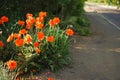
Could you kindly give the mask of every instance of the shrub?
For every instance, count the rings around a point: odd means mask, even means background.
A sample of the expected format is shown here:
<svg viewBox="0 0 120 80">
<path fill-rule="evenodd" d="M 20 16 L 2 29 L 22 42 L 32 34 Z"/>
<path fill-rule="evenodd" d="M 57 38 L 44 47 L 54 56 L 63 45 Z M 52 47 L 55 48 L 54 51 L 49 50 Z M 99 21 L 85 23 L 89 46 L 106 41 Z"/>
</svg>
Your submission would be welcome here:
<svg viewBox="0 0 120 80">
<path fill-rule="evenodd" d="M 26 13 L 30 12 L 28 13 L 36 13 L 40 11 L 48 11 L 49 14 L 53 16 L 53 15 L 58 16 L 62 18 L 62 17 L 78 15 L 82 14 L 84 10 L 83 11 L 84 1 L 86 0 L 45 0 L 47 1 L 41 0 L 35 0 L 37 1 L 29 0 L 23 0 L 25 1 L 17 0 L 10 0 L 12 1 L 6 0 L 4 1 L 2 0 L 0 5 L 1 7 L 0 6 L 1 13 L 0 13 L 2 17 L 2 14 L 11 16 L 12 14 L 16 15 L 14 14 L 18 15 L 15 17 L 20 16 L 23 18 L 25 17 L 23 17 Z"/>
<path fill-rule="evenodd" d="M 0 53 L 2 56 L 7 56 L 7 59 L 1 59 L 5 62 L 12 59 L 13 60 L 17 61 L 17 68 L 18 74 L 20 74 L 26 72 L 34 72 L 43 70 L 44 68 L 48 68 L 54 71 L 58 69 L 64 65 L 68 64 L 70 62 L 70 58 L 68 53 L 68 49 L 69 45 L 68 36 L 72 36 L 73 35 L 73 31 L 69 28 L 68 27 L 65 31 L 60 29 L 59 25 L 60 21 L 61 20 L 57 17 L 53 17 L 55 18 L 49 20 L 49 22 L 46 22 L 46 12 L 44 12 L 40 11 L 38 16 L 34 17 L 33 18 L 33 14 L 28 13 L 27 15 L 26 13 L 26 21 L 20 20 L 15 24 L 16 26 L 14 27 L 19 27 L 18 30 L 13 30 L 11 34 L 11 28 L 10 31 L 7 29 L 9 27 L 11 26 L 5 26 L 6 22 L 8 22 L 8 18 L 5 16 L 4 15 L 5 19 L 2 20 L 2 16 L 0 19 L 2 25 L 4 26 L 1 26 L 6 28 L 8 33 L 4 34 L 4 29 L 1 29 L 2 33 L 1 32 L 0 43 L 0 49 L 2 52 Z M 4 52 L 8 52 L 8 54 L 6 55 L 4 55 Z M 13 51 L 9 51 L 9 48 L 11 50 Z M 7 39 L 6 37 L 7 35 Z M 4 43 L 3 41 L 4 39 Z"/>
<path fill-rule="evenodd" d="M 2 0 L 0 6 L 1 6 L 0 9 L 1 11 L 0 16 L 3 16 L 3 14 L 9 16 L 12 20 L 10 21 L 14 23 L 16 20 L 13 19 L 21 19 L 25 20 L 24 15 L 28 13 L 28 12 L 31 13 L 38 15 L 35 13 L 38 13 L 40 11 L 47 11 L 49 15 L 48 19 L 49 18 L 57 16 L 60 17 L 62 21 L 61 24 L 60 23 L 62 29 L 65 29 L 66 28 L 66 24 L 70 25 L 69 24 L 65 22 L 68 22 L 70 17 L 74 16 L 76 17 L 80 17 L 80 19 L 84 19 L 84 17 L 82 17 L 84 13 L 84 8 L 83 10 L 85 0 L 34 0 L 36 1 L 30 0 L 23 0 L 25 1 L 19 0 L 6 0 L 4 1 Z M 83 25 L 84 24 L 79 24 L 80 26 L 85 27 L 81 25 Z M 76 24 L 76 22 L 73 23 Z M 73 25 L 76 26 L 78 25 Z"/>
<path fill-rule="evenodd" d="M 75 32 L 81 35 L 86 34 L 83 36 L 87 35 L 86 36 L 90 34 L 91 33 L 88 26 L 90 25 L 89 21 L 85 15 L 83 15 L 80 17 L 73 16 L 68 18 L 68 22 L 67 20 L 64 24 L 65 25 L 68 27 L 68 26 L 72 28 Z"/>
</svg>

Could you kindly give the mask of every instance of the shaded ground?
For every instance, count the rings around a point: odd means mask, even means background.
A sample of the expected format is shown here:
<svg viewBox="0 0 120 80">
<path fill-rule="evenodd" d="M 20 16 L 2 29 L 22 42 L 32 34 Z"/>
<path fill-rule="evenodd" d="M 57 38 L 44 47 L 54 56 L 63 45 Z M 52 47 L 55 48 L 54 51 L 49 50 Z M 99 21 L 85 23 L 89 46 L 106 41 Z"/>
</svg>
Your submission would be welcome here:
<svg viewBox="0 0 120 80">
<path fill-rule="evenodd" d="M 52 75 L 50 76 L 55 78 L 55 80 L 120 80 L 120 44 L 120 30 L 119 30 L 107 21 L 97 13 L 93 10 L 86 13 L 87 16 L 91 23 L 90 30 L 91 28 L 92 34 L 89 36 L 85 37 L 77 35 L 76 35 L 73 37 L 76 41 L 76 43 L 70 43 L 72 44 L 70 47 L 70 53 L 72 60 L 71 66 L 70 64 L 69 67 L 67 67 L 59 72 L 59 73 L 55 75 Z"/>
</svg>

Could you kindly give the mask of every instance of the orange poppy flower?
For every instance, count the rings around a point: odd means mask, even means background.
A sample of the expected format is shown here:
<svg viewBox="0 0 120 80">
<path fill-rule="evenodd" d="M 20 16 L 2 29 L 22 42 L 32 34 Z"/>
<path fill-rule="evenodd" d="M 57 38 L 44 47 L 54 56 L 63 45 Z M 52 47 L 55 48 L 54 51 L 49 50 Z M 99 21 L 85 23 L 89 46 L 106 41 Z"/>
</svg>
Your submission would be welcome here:
<svg viewBox="0 0 120 80">
<path fill-rule="evenodd" d="M 31 21 L 28 19 L 26 19 L 26 25 L 31 25 Z"/>
<path fill-rule="evenodd" d="M 55 80 L 53 78 L 49 78 L 46 80 Z"/>
<path fill-rule="evenodd" d="M 51 18 L 48 24 L 52 27 L 54 27 L 55 24 L 53 20 Z"/>
<path fill-rule="evenodd" d="M 46 17 L 46 12 L 41 12 L 43 11 L 39 12 L 39 17 Z"/>
<path fill-rule="evenodd" d="M 22 39 L 16 39 L 15 41 L 15 45 L 18 46 L 22 46 L 24 44 L 24 40 Z"/>
<path fill-rule="evenodd" d="M 30 20 L 32 24 L 34 24 L 36 20 L 35 21 L 35 17 L 34 19 L 32 16 Z"/>
<path fill-rule="evenodd" d="M 27 30 L 25 29 L 21 29 L 19 32 L 19 34 L 26 34 L 27 32 Z"/>
<path fill-rule="evenodd" d="M 44 33 L 42 32 L 38 32 L 37 34 L 38 40 L 40 40 L 44 39 Z"/>
<path fill-rule="evenodd" d="M 32 27 L 32 25 L 26 25 L 25 28 L 27 29 L 31 29 Z"/>
<path fill-rule="evenodd" d="M 9 35 L 8 39 L 7 37 L 7 42 L 9 42 L 13 40 L 13 32 L 11 35 Z"/>
<path fill-rule="evenodd" d="M 8 17 L 4 16 L 1 17 L 2 22 L 8 22 Z"/>
<path fill-rule="evenodd" d="M 14 33 L 13 36 L 14 38 L 19 39 L 20 39 L 21 35 L 21 34 Z"/>
<path fill-rule="evenodd" d="M 16 68 L 17 66 L 17 62 L 14 60 L 10 60 L 6 62 L 6 64 L 8 68 L 8 69 L 12 70 Z"/>
<path fill-rule="evenodd" d="M 24 23 L 26 22 L 19 20 L 18 20 L 17 24 L 21 26 L 24 26 Z"/>
<path fill-rule="evenodd" d="M 1 40 L 0 42 L 0 47 L 3 47 L 4 45 L 4 44 Z"/>
<path fill-rule="evenodd" d="M 59 24 L 60 23 L 60 19 L 57 17 L 56 16 L 53 20 L 53 21 L 55 24 Z"/>
<path fill-rule="evenodd" d="M 39 45 L 39 43 L 38 42 L 34 42 L 34 47 L 38 47 Z"/>
<path fill-rule="evenodd" d="M 26 16 L 26 18 L 30 18 L 34 15 L 33 14 L 27 13 Z"/>
<path fill-rule="evenodd" d="M 35 19 L 32 17 L 28 19 L 26 19 L 26 26 L 30 28 L 27 29 L 30 29 L 35 22 Z"/>
<path fill-rule="evenodd" d="M 49 42 L 53 42 L 54 41 L 54 37 L 53 36 L 49 36 L 45 39 Z"/>
<path fill-rule="evenodd" d="M 39 48 L 35 48 L 36 53 L 40 53 L 41 51 Z"/>
<path fill-rule="evenodd" d="M 72 29 L 67 29 L 65 33 L 69 36 L 72 36 L 74 33 Z"/>
<path fill-rule="evenodd" d="M 28 34 L 24 37 L 24 43 L 28 44 L 32 41 L 32 37 Z"/>
<path fill-rule="evenodd" d="M 42 17 L 36 17 L 36 22 L 43 22 L 44 18 Z"/>
<path fill-rule="evenodd" d="M 7 42 L 9 42 L 13 40 L 13 36 L 10 35 L 7 39 Z"/>
<path fill-rule="evenodd" d="M 40 22 L 36 22 L 35 26 L 37 27 L 35 28 L 42 29 L 44 25 Z"/>
</svg>

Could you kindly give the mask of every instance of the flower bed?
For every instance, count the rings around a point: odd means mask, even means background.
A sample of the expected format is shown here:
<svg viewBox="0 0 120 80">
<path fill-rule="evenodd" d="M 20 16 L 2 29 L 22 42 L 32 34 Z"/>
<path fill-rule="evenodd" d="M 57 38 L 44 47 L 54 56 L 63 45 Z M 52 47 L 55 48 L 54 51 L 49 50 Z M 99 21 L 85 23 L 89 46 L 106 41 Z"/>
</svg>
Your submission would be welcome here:
<svg viewBox="0 0 120 80">
<path fill-rule="evenodd" d="M 70 61 L 70 59 L 68 51 L 69 43 L 68 36 L 71 36 L 75 33 L 69 27 L 65 30 L 60 29 L 59 22 L 60 24 L 60 19 L 57 17 L 52 18 L 54 19 L 49 19 L 48 23 L 46 18 L 47 14 L 48 13 L 40 11 L 38 15 L 34 17 L 33 14 L 28 13 L 27 15 L 26 13 L 26 20 L 18 20 L 18 22 L 16 22 L 16 24 L 9 26 L 7 22 L 9 21 L 9 18 L 5 16 L 2 16 L 0 19 L 0 33 L 1 31 L 0 38 L 0 58 L 4 65 L 3 69 L 7 69 L 7 73 L 9 74 L 10 73 L 16 75 L 13 77 L 10 76 L 12 75 L 8 75 L 12 80 L 16 79 L 17 76 L 26 72 L 30 72 L 35 73 L 38 71 L 42 71 L 43 69 L 47 68 L 53 71 L 57 70 L 58 69 L 64 65 L 68 64 Z"/>
</svg>

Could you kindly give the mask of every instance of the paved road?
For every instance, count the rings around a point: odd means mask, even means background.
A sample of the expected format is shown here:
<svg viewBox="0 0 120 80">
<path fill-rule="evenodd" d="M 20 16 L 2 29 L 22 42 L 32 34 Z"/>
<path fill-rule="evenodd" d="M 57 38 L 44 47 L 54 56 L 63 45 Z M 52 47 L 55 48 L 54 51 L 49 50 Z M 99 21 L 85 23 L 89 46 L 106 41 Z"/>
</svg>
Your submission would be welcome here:
<svg viewBox="0 0 120 80">
<path fill-rule="evenodd" d="M 76 43 L 72 43 L 71 47 L 70 48 L 70 52 L 72 59 L 72 63 L 69 67 L 64 69 L 57 75 L 55 80 L 120 80 L 120 30 L 118 29 L 112 24 L 104 18 L 101 14 L 103 14 L 100 7 L 96 11 L 96 7 L 92 6 L 86 6 L 86 14 L 91 23 L 90 30 L 91 28 L 92 33 L 90 36 L 84 37 L 77 35 L 76 35 L 72 38 L 76 39 Z M 112 19 L 114 20 L 117 18 L 113 19 L 115 17 L 111 17 L 111 15 L 109 15 L 109 11 L 107 8 L 108 12 L 105 16 L 107 15 L 112 21 Z M 113 22 L 116 26 L 117 24 Z M 100 12 L 102 13 L 97 13 Z M 106 10 L 105 12 L 107 12 Z M 115 16 L 117 16 L 116 14 Z"/>
<path fill-rule="evenodd" d="M 107 6 L 103 6 L 94 4 L 86 3 L 85 9 L 86 7 L 90 13 L 90 11 L 93 12 L 93 11 L 98 13 L 105 17 L 107 19 L 113 24 L 114 24 L 119 27 L 120 27 L 120 10 L 118 10 L 114 7 Z"/>
</svg>

